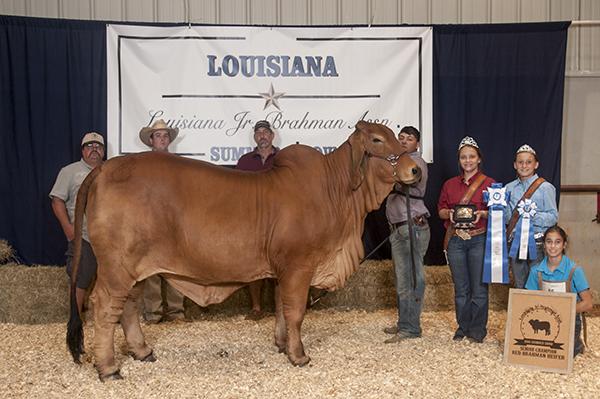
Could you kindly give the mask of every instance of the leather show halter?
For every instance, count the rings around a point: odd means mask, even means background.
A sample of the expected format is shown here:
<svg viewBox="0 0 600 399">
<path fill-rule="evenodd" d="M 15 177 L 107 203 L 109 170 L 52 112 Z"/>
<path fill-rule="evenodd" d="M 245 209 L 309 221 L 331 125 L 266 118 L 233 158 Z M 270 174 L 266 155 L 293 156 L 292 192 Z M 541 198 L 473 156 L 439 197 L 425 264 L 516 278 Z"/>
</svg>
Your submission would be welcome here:
<svg viewBox="0 0 600 399">
<path fill-rule="evenodd" d="M 401 155 L 393 154 L 391 154 L 386 157 L 377 155 L 367 152 L 364 153 L 369 157 L 371 157 L 385 160 L 385 161 L 389 162 L 392 167 L 393 171 L 392 175 L 395 179 L 398 175 L 396 167 L 398 163 L 398 161 Z"/>
</svg>

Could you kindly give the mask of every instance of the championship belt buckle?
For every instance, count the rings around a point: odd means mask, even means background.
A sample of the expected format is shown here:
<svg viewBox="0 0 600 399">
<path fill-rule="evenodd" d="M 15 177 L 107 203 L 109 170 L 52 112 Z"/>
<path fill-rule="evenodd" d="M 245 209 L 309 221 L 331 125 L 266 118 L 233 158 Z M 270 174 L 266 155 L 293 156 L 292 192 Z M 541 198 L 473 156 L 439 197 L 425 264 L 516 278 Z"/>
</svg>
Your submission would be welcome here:
<svg viewBox="0 0 600 399">
<path fill-rule="evenodd" d="M 470 240 L 471 238 L 471 236 L 467 230 L 461 229 L 457 229 L 456 231 L 456 235 L 463 240 Z"/>
</svg>

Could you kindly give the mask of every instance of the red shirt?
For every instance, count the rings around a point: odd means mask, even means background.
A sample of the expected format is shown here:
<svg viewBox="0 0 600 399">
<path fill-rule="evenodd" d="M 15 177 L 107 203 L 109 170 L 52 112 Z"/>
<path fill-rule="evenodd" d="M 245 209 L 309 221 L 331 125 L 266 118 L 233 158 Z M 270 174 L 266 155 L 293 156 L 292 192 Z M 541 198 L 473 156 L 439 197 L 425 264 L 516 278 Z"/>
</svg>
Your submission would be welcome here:
<svg viewBox="0 0 600 399">
<path fill-rule="evenodd" d="M 454 177 L 446 181 L 443 186 L 441 191 L 438 203 L 438 211 L 442 209 L 453 209 L 456 204 L 457 206 L 468 189 L 470 184 L 477 179 L 481 172 L 478 172 L 467 181 L 464 180 L 462 175 Z M 483 200 L 483 191 L 496 181 L 490 177 L 486 177 L 483 182 L 473 195 L 469 203 L 475 205 L 478 210 L 487 210 L 487 205 Z M 479 222 L 475 225 L 475 229 L 483 228 L 487 226 L 487 219 L 480 218 Z M 450 224 L 450 219 L 443 221 L 446 229 Z"/>
<path fill-rule="evenodd" d="M 273 150 L 271 154 L 270 153 L 263 164 L 261 156 L 258 152 L 256 147 L 252 152 L 246 154 L 239 158 L 236 168 L 237 169 L 249 171 L 258 171 L 270 169 L 273 165 L 274 156 L 276 155 L 279 150 L 277 147 L 273 147 Z"/>
</svg>

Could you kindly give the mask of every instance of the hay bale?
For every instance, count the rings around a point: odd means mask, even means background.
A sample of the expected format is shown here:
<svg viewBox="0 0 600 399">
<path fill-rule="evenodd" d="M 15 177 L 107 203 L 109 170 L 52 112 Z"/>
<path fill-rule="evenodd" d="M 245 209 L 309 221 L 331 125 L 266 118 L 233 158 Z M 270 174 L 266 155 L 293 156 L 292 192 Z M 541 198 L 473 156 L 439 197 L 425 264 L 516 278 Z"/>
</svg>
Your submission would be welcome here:
<svg viewBox="0 0 600 399">
<path fill-rule="evenodd" d="M 349 309 L 363 309 L 369 311 L 396 306 L 396 299 L 393 266 L 392 260 L 366 261 L 350 278 L 345 287 L 340 290 L 329 293 L 320 300 L 318 307 L 322 308 L 331 307 Z M 442 311 L 454 308 L 454 287 L 450 270 L 446 264 L 442 266 L 425 266 L 425 273 L 426 287 L 423 306 L 423 311 Z M 508 302 L 508 286 L 493 284 L 490 289 L 490 308 L 496 310 L 505 310 Z"/>
<path fill-rule="evenodd" d="M 33 324 L 59 322 L 66 321 L 68 316 L 68 278 L 64 267 L 40 266 L 27 266 L 15 264 L 8 264 L 0 267 L 0 323 Z"/>
<path fill-rule="evenodd" d="M 5 264 L 9 262 L 16 262 L 15 253 L 14 249 L 9 245 L 8 241 L 4 240 L 0 240 L 0 264 Z"/>
<path fill-rule="evenodd" d="M 44 266 L 32 267 L 19 265 L 12 263 L 0 267 L 0 323 L 7 322 L 22 324 L 65 322 L 68 316 L 68 304 L 69 282 L 64 267 L 52 267 Z M 328 293 L 313 307 L 317 309 L 331 308 L 348 310 L 355 309 L 370 311 L 387 308 L 396 308 L 396 303 L 392 261 L 367 261 L 350 277 L 345 287 L 337 291 Z M 454 306 L 454 289 L 449 268 L 445 266 L 427 266 L 425 270 L 426 282 L 426 289 L 423 307 L 424 311 L 452 310 Z M 202 308 L 186 298 L 185 305 L 187 318 L 204 319 L 217 314 L 230 315 L 246 314 L 250 308 L 249 293 L 243 287 L 222 303 Z M 493 284 L 490 290 L 490 309 L 497 310 L 506 309 L 508 298 L 508 286 Z M 272 282 L 267 282 L 263 291 L 263 303 L 266 311 L 274 312 L 274 287 Z M 92 312 L 88 312 L 86 317 L 90 317 Z M 314 290 L 310 292 L 316 294 Z"/>
</svg>

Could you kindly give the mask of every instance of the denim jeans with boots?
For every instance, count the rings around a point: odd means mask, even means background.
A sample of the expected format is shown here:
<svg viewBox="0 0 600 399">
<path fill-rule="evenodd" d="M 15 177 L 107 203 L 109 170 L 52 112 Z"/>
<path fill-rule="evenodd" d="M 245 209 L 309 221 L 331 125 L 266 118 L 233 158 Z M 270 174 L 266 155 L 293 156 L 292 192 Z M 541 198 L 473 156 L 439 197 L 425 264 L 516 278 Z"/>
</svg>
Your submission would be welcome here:
<svg viewBox="0 0 600 399">
<path fill-rule="evenodd" d="M 488 284 L 482 283 L 483 265 L 486 234 L 480 234 L 468 240 L 464 240 L 454 235 L 450 240 L 447 253 L 455 289 L 455 309 L 458 326 L 457 335 L 469 337 L 482 341 L 487 334 L 488 308 L 489 304 L 488 293 Z"/>
<path fill-rule="evenodd" d="M 393 231 L 390 237 L 391 249 L 394 266 L 396 289 L 398 312 L 398 331 L 418 336 L 421 335 L 420 319 L 425 288 L 425 284 L 423 258 L 427 250 L 430 238 L 430 230 L 428 224 L 426 223 L 421 226 L 414 225 L 414 261 L 416 269 L 416 284 L 413 289 L 413 276 L 408 225 L 404 225 L 397 228 Z"/>
</svg>

